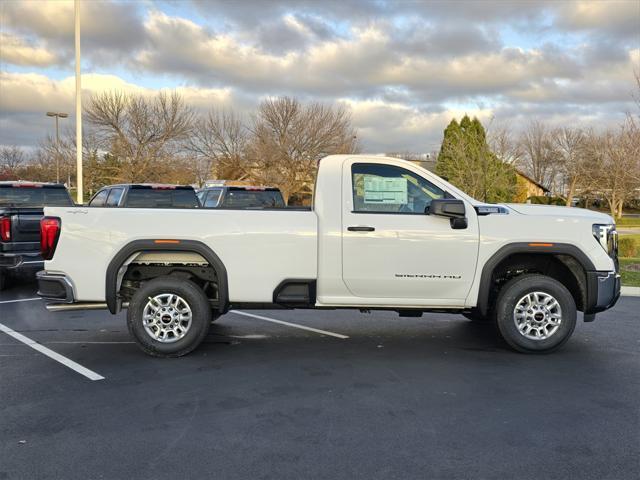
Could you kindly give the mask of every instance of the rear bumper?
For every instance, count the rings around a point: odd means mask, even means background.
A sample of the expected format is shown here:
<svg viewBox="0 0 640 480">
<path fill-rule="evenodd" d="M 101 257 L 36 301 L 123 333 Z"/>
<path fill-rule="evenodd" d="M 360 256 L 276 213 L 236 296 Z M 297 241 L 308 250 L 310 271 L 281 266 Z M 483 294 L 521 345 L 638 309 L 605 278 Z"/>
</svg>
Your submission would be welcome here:
<svg viewBox="0 0 640 480">
<path fill-rule="evenodd" d="M 621 288 L 621 280 L 618 272 L 609 272 L 591 271 L 587 273 L 587 282 L 586 303 L 584 311 L 585 314 L 593 314 L 604 311 L 614 306 L 620 296 Z"/>
<path fill-rule="evenodd" d="M 27 268 L 43 268 L 44 262 L 39 252 L 34 252 L 10 253 L 2 252 L 0 255 L 0 268 L 17 269 L 22 267 Z"/>
<path fill-rule="evenodd" d="M 55 274 L 44 271 L 40 271 L 36 274 L 38 285 L 38 290 L 37 294 L 44 299 L 56 303 L 74 303 L 74 290 L 71 282 L 64 274 Z"/>
</svg>

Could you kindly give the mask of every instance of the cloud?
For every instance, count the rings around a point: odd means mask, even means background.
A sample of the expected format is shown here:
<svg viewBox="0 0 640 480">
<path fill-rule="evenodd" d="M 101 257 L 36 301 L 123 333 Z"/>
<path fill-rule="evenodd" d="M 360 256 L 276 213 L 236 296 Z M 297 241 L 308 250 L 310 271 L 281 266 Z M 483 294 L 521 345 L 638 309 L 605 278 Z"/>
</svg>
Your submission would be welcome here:
<svg viewBox="0 0 640 480">
<path fill-rule="evenodd" d="M 557 28 L 571 30 L 596 32 L 600 35 L 605 34 L 616 38 L 625 37 L 636 42 L 640 42 L 640 2 L 634 0 L 582 1 L 558 2 L 557 16 L 554 23 Z"/>
<path fill-rule="evenodd" d="M 31 44 L 23 38 L 8 33 L 0 32 L 0 63 L 3 64 L 7 63 L 22 66 L 31 66 L 44 67 L 56 64 L 58 60 L 57 56 L 42 46 L 36 46 Z"/>
<path fill-rule="evenodd" d="M 0 81 L 3 93 L 0 97 L 0 111 L 5 112 L 44 112 L 48 110 L 71 112 L 75 107 L 75 77 L 71 76 L 60 80 L 54 80 L 40 74 L 0 72 Z M 82 86 L 83 98 L 88 99 L 92 94 L 116 90 L 122 92 L 151 96 L 156 94 L 160 90 L 145 87 L 128 82 L 114 75 L 96 74 L 82 74 Z M 223 106 L 229 104 L 233 101 L 231 89 L 208 89 L 183 86 L 170 90 L 180 93 L 188 103 L 198 108 L 207 108 L 211 106 Z"/>
<path fill-rule="evenodd" d="M 51 120 L 45 117 L 45 111 L 69 112 L 69 119 L 63 121 L 62 128 L 72 129 L 75 124 L 75 77 L 71 76 L 60 80 L 54 80 L 40 74 L 0 72 L 0 145 L 36 145 L 50 132 Z M 173 89 L 182 95 L 186 103 L 201 112 L 205 111 L 213 107 L 226 108 L 233 106 L 241 110 L 247 108 L 248 100 L 241 96 L 235 96 L 231 89 L 208 89 L 185 86 Z M 91 94 L 115 90 L 147 96 L 156 95 L 159 90 L 145 87 L 127 82 L 115 75 L 85 74 L 82 77 L 83 104 L 87 103 Z"/>
<path fill-rule="evenodd" d="M 128 53 L 142 45 L 144 41 L 144 32 L 142 28 L 142 16 L 134 3 L 126 2 L 86 1 L 81 2 L 81 31 L 83 57 L 99 64 L 111 63 L 120 59 L 123 53 Z M 25 0 L 3 2 L 0 20 L 3 31 L 12 31 L 20 34 L 34 36 L 50 50 L 58 52 L 57 57 L 61 62 L 68 62 L 73 58 L 74 46 L 74 2 L 69 0 L 46 1 Z"/>
<path fill-rule="evenodd" d="M 451 117 L 469 113 L 487 121 L 494 116 L 517 127 L 530 116 L 559 121 L 611 124 L 630 108 L 634 68 L 640 71 L 640 5 L 637 0 L 608 2 L 556 1 L 524 2 L 518 0 L 401 2 L 375 1 L 258 0 L 237 2 L 221 0 L 189 2 L 83 2 L 83 57 L 89 59 L 83 80 L 84 94 L 116 88 L 152 96 L 165 81 L 175 86 L 198 111 L 217 104 L 249 112 L 264 96 L 294 95 L 301 99 L 343 103 L 351 107 L 363 146 L 370 151 L 431 150 Z M 73 1 L 47 2 L 4 2 L 0 11 L 2 31 L 0 89 L 0 144 L 10 137 L 33 143 L 51 126 L 42 113 L 48 109 L 73 112 L 74 78 L 54 80 L 47 75 L 50 67 L 57 78 L 73 61 Z M 109 73 L 122 71 L 129 82 Z"/>
<path fill-rule="evenodd" d="M 433 111 L 425 111 L 409 105 L 375 100 L 358 101 L 346 99 L 340 101 L 348 106 L 352 113 L 353 121 L 357 128 L 360 142 L 366 146 L 368 152 L 381 153 L 398 151 L 431 152 L 438 150 L 442 139 L 443 131 L 452 118 L 460 118 L 466 114 L 476 116 L 484 122 L 488 122 L 493 112 L 489 109 L 475 108 L 463 109 L 457 108 L 437 109 Z"/>
<path fill-rule="evenodd" d="M 152 12 L 145 24 L 149 44 L 137 57 L 136 63 L 147 70 L 186 76 L 203 86 L 229 85 L 252 94 L 291 94 L 327 98 L 331 97 L 378 98 L 398 90 L 418 103 L 447 101 L 452 99 L 496 95 L 522 96 L 535 89 L 558 82 L 573 82 L 594 74 L 604 81 L 598 87 L 606 87 L 606 79 L 621 69 L 632 69 L 627 52 L 623 49 L 617 56 L 604 57 L 590 46 L 572 49 L 562 48 L 550 43 L 534 48 L 501 47 L 496 35 L 474 27 L 466 29 L 425 27 L 401 39 L 381 23 L 371 24 L 365 28 L 353 27 L 346 38 L 332 38 L 316 41 L 303 50 L 288 51 L 279 55 L 241 42 L 231 34 L 212 31 L 187 19 L 169 16 L 161 12 Z M 602 75 L 594 71 L 593 59 L 607 62 L 606 72 Z M 311 36 L 307 29 L 290 17 L 300 36 Z M 444 54 L 448 42 L 452 42 L 454 53 Z"/>
<path fill-rule="evenodd" d="M 323 19 L 312 15 L 298 14 L 284 14 L 283 16 L 264 21 L 252 28 L 237 31 L 235 37 L 239 42 L 251 45 L 257 49 L 273 54 L 280 55 L 290 51 L 300 51 L 308 48 L 311 44 L 337 36 L 330 24 Z"/>
</svg>

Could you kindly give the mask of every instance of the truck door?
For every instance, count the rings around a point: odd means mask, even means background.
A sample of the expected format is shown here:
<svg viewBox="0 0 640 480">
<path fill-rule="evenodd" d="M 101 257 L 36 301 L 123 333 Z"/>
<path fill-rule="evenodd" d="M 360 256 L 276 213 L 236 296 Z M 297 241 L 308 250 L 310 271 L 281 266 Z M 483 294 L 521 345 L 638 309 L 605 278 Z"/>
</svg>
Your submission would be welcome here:
<svg viewBox="0 0 640 480">
<path fill-rule="evenodd" d="M 343 280 L 348 290 L 355 296 L 382 299 L 415 299 L 414 305 L 463 305 L 473 281 L 478 251 L 478 230 L 476 213 L 470 205 L 465 204 L 468 223 L 467 229 L 453 229 L 448 218 L 424 214 L 432 199 L 445 197 L 445 191 L 410 168 L 372 160 L 365 163 L 346 161 L 343 166 L 343 222 L 342 235 L 343 257 Z"/>
</svg>

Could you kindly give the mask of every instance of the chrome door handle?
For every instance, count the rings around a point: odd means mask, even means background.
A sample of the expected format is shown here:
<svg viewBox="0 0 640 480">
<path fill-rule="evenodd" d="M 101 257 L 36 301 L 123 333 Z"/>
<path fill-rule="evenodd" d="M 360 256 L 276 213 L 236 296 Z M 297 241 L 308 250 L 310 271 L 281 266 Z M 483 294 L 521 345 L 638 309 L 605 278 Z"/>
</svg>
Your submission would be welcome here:
<svg viewBox="0 0 640 480">
<path fill-rule="evenodd" d="M 361 232 L 371 232 L 375 231 L 375 227 L 365 226 L 351 226 L 347 228 L 348 231 Z"/>
</svg>

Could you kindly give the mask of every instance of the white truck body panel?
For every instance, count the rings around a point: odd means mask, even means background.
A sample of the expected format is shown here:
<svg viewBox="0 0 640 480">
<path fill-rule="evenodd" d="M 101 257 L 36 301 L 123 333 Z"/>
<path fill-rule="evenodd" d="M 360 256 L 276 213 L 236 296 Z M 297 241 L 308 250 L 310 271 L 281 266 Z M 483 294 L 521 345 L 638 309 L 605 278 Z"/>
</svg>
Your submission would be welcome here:
<svg viewBox="0 0 640 480">
<path fill-rule="evenodd" d="M 46 272 L 65 274 L 72 283 L 76 302 L 103 302 L 105 298 L 105 273 L 110 262 L 126 244 L 139 239 L 198 240 L 216 253 L 227 269 L 230 302 L 272 302 L 274 290 L 285 279 L 317 280 L 317 306 L 459 308 L 476 306 L 481 273 L 488 259 L 504 245 L 515 242 L 565 243 L 576 246 L 589 258 L 597 270 L 612 271 L 615 263 L 594 239 L 591 230 L 593 223 L 614 223 L 609 216 L 581 209 L 521 205 L 507 206 L 508 214 L 477 215 L 474 209 L 479 203 L 442 179 L 412 163 L 390 158 L 358 155 L 341 155 L 324 158 L 320 164 L 313 211 L 279 210 L 232 210 L 57 207 L 45 209 L 45 215 L 61 218 L 62 232 L 53 259 L 45 263 Z M 430 215 L 416 215 L 353 213 L 350 167 L 355 163 L 377 163 L 396 166 L 410 171 L 464 201 L 469 227 L 461 230 L 452 229 L 447 218 Z M 348 226 L 374 226 L 375 232 L 350 232 Z"/>
<path fill-rule="evenodd" d="M 274 289 L 285 278 L 314 279 L 317 275 L 316 213 L 309 211 L 206 210 L 190 209 L 177 210 L 125 208 L 91 208 L 73 209 L 55 208 L 48 213 L 61 218 L 63 231 L 53 259 L 45 264 L 48 271 L 63 271 L 73 282 L 76 299 L 80 301 L 105 301 L 105 273 L 112 258 L 129 242 L 142 239 L 197 239 L 211 248 L 220 258 L 227 269 L 229 286 L 230 301 L 271 302 Z M 173 215 L 179 215 L 179 220 L 172 219 Z"/>
</svg>

